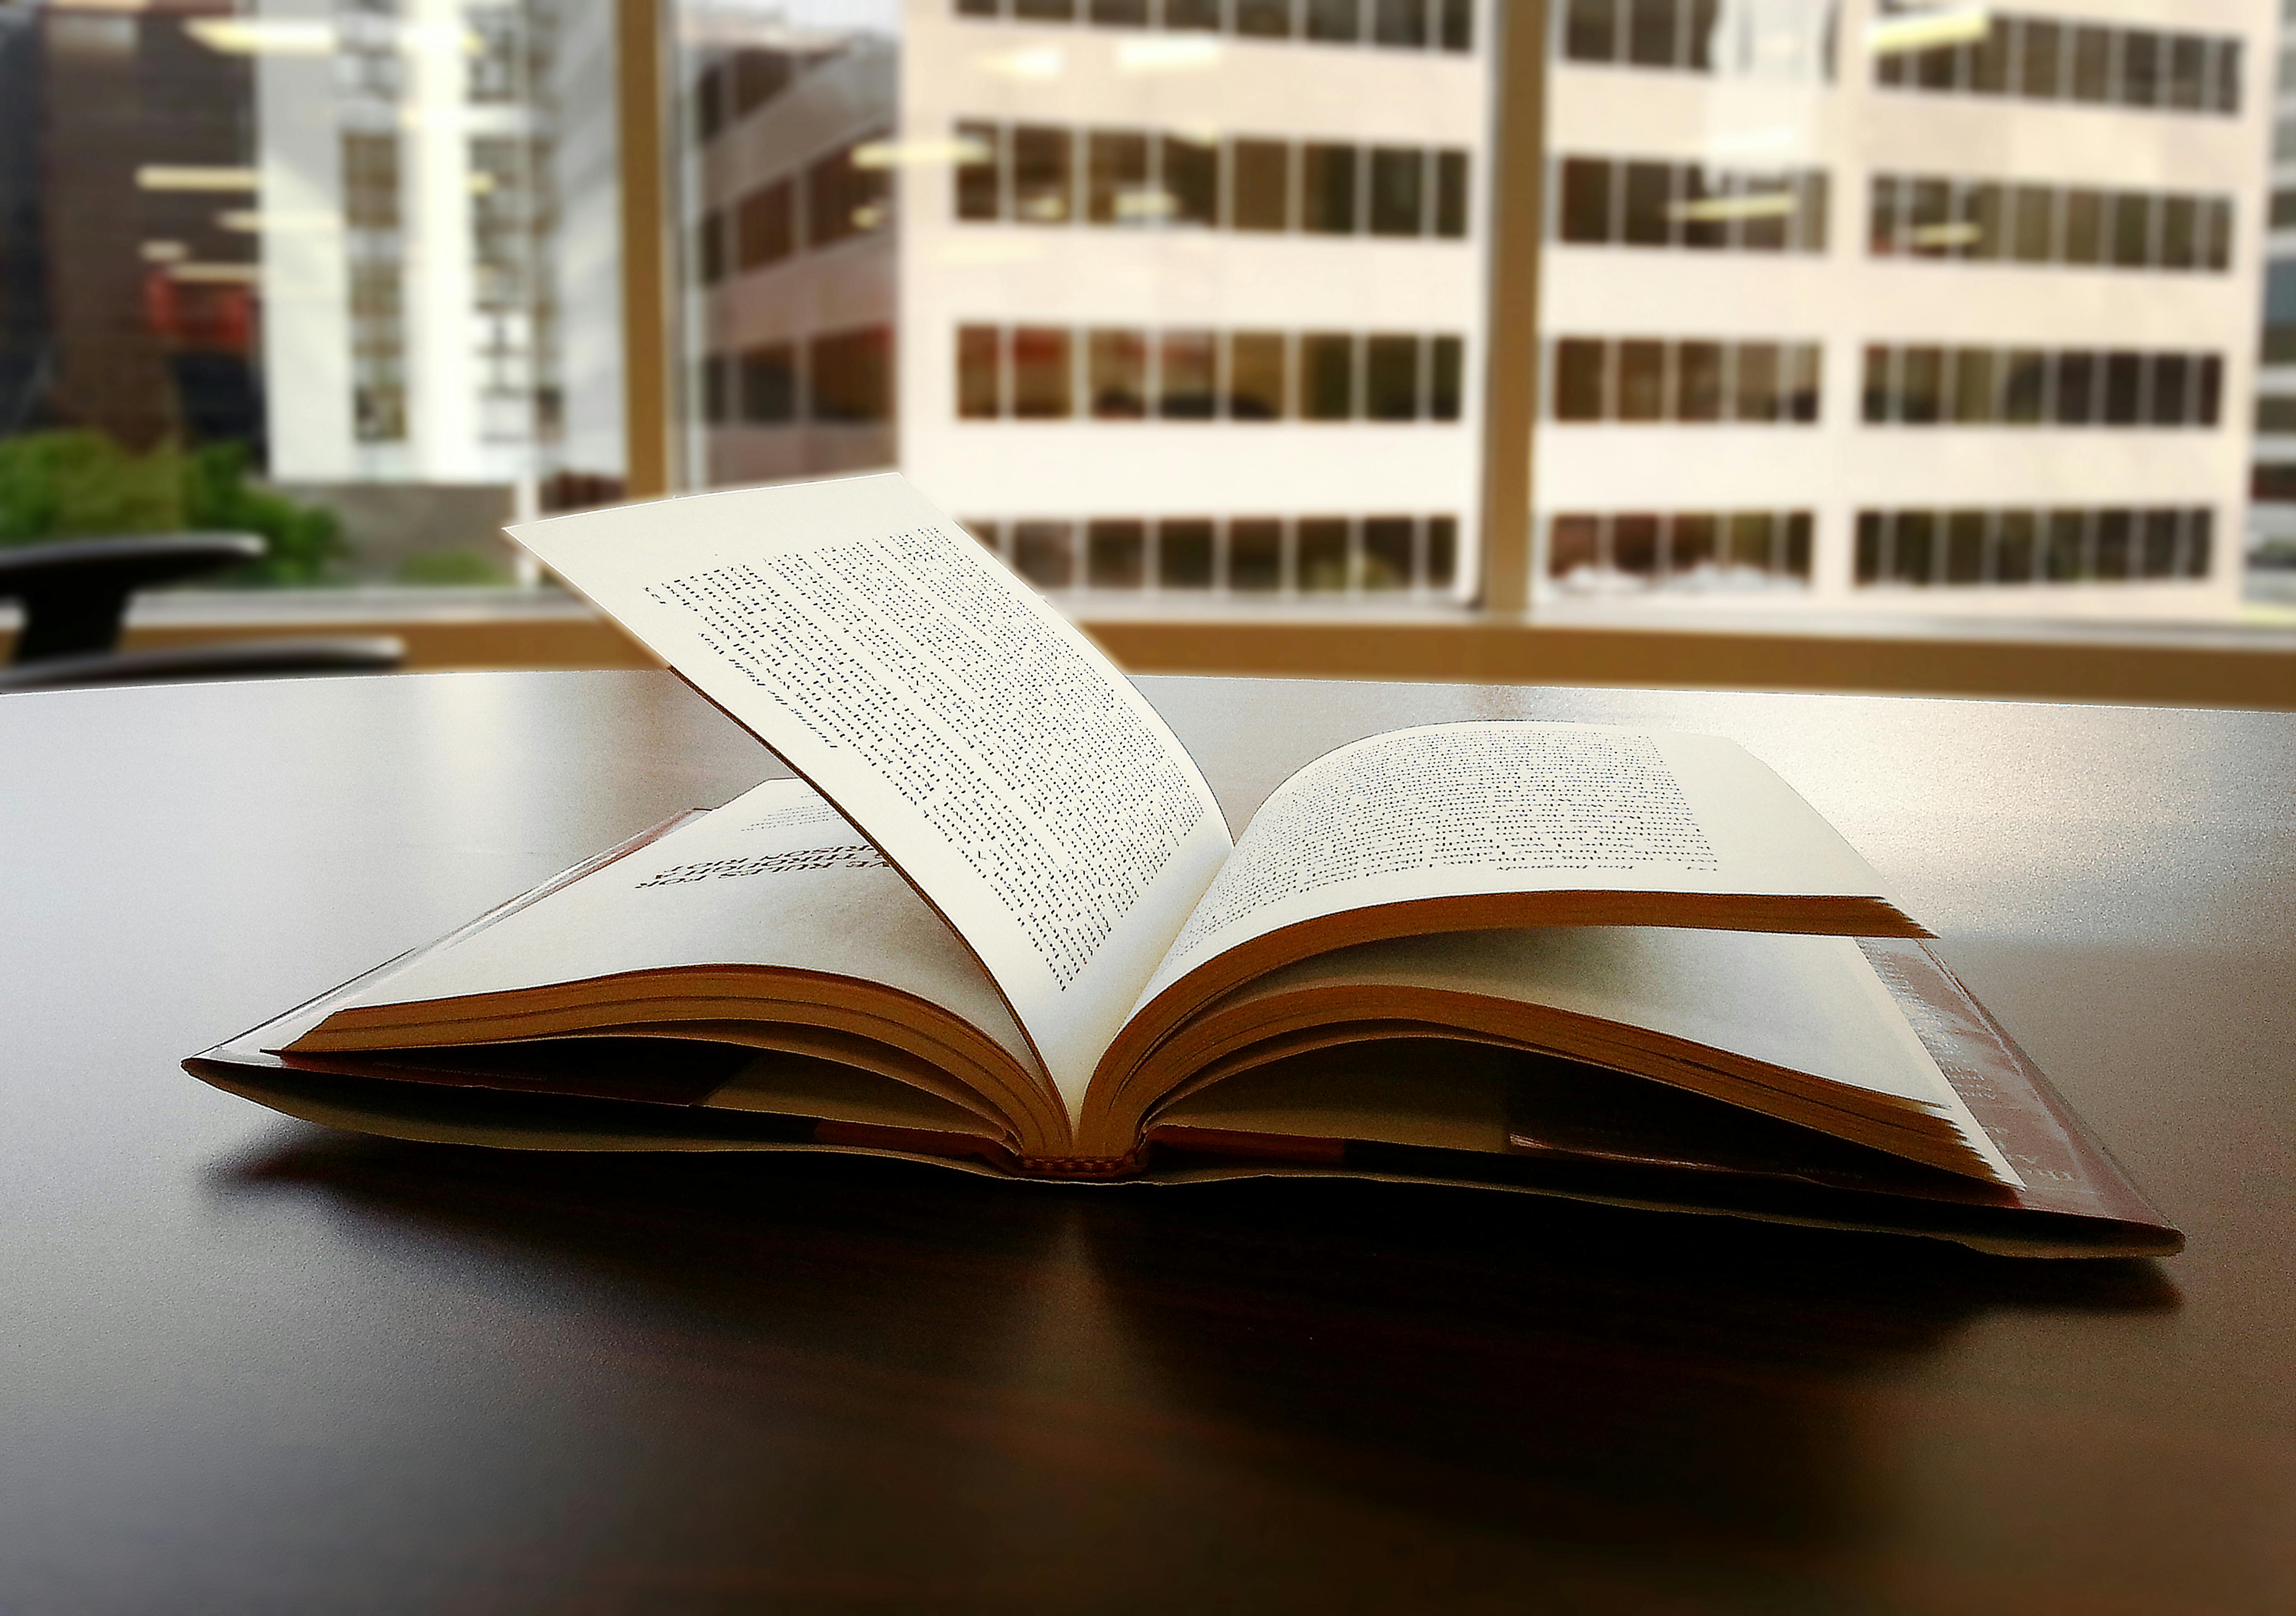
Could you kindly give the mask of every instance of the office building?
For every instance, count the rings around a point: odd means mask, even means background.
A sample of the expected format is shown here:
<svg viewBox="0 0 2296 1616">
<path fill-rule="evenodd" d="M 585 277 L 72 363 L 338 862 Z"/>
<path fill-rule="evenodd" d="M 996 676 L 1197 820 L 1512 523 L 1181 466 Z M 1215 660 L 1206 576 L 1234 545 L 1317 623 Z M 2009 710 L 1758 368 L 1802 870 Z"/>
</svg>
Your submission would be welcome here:
<svg viewBox="0 0 2296 1616">
<path fill-rule="evenodd" d="M 718 485 L 897 464 L 1043 587 L 1130 592 L 1163 603 L 1352 594 L 1447 599 L 1471 586 L 1478 485 L 1487 91 L 1480 20 L 1458 0 L 910 0 L 871 12 L 690 10 L 689 295 L 686 324 L 694 397 L 688 478 Z"/>
<path fill-rule="evenodd" d="M 1546 351 L 1535 480 L 1543 589 L 1551 599 L 1619 595 L 1696 611 L 1729 600 L 1836 611 L 2188 616 L 2229 613 L 2238 595 L 2263 174 L 2267 13 L 2256 4 L 2185 5 L 2152 18 L 1742 4 L 1742 0 L 1579 0 L 1558 9 L 1550 92 L 1551 212 L 1542 324 Z"/>
</svg>

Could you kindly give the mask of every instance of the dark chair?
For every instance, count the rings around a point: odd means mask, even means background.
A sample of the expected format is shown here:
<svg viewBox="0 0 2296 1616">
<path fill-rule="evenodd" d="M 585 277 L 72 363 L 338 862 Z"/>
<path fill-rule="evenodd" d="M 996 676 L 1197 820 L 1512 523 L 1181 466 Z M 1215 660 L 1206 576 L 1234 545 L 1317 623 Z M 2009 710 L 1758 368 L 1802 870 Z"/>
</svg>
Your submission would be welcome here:
<svg viewBox="0 0 2296 1616">
<path fill-rule="evenodd" d="M 390 671 L 404 665 L 405 644 L 394 636 L 258 639 L 120 653 L 117 649 L 129 598 L 139 589 L 245 563 L 262 556 L 265 541 L 251 534 L 201 533 L 84 539 L 0 550 L 0 600 L 20 600 L 24 615 L 12 665 L 0 671 L 0 692 L 67 685 Z"/>
</svg>

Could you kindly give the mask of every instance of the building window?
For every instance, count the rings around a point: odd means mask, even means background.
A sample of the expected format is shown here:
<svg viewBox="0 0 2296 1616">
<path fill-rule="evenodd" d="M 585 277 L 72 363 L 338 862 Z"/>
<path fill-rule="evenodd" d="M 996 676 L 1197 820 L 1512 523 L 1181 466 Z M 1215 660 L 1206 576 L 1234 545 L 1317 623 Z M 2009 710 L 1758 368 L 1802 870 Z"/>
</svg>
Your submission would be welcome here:
<svg viewBox="0 0 2296 1616">
<path fill-rule="evenodd" d="M 784 341 L 750 350 L 741 356 L 739 365 L 740 417 L 744 423 L 756 425 L 781 425 L 794 421 L 800 390 L 795 345 Z"/>
<path fill-rule="evenodd" d="M 708 59 L 696 76 L 691 94 L 696 136 L 705 145 L 783 92 L 805 69 L 826 58 L 826 53 L 800 54 L 767 48 L 743 48 Z"/>
<path fill-rule="evenodd" d="M 2213 428 L 2219 424 L 2223 365 L 2218 354 L 2169 351 L 2004 349 L 1923 345 L 1872 345 L 1863 354 L 1862 418 L 1868 425 L 2036 425 Z"/>
<path fill-rule="evenodd" d="M 736 215 L 736 263 L 742 271 L 764 267 L 791 256 L 797 246 L 796 188 L 793 179 L 785 178 L 749 193 L 738 205 Z"/>
<path fill-rule="evenodd" d="M 2172 271 L 2226 271 L 2231 259 L 2233 206 L 2231 197 L 2095 190 L 1923 176 L 1878 174 L 1871 177 L 1868 248 L 1872 256 L 2087 266 Z"/>
<path fill-rule="evenodd" d="M 1462 418 L 1465 344 L 1460 336 L 1400 333 L 1227 332 L 1198 329 L 1014 327 L 963 324 L 955 329 L 956 407 L 959 419 L 1068 419 L 1080 413 L 1097 421 L 1263 422 L 1293 418 L 1319 422 L 1456 422 Z M 1815 359 L 1811 360 L 1809 409 L 1815 410 Z M 1071 368 L 1081 361 L 1081 388 Z"/>
<path fill-rule="evenodd" d="M 701 367 L 702 414 L 705 422 L 713 426 L 725 425 L 729 418 L 730 383 L 729 379 L 730 365 L 728 359 L 724 355 L 709 355 L 703 359 Z"/>
<path fill-rule="evenodd" d="M 1086 338 L 1087 406 L 1094 418 L 1107 420 L 1137 420 L 1146 417 L 1148 402 L 1148 348 L 1144 332 L 1128 328 L 1090 331 Z"/>
<path fill-rule="evenodd" d="M 1860 510 L 1856 521 L 1855 578 L 1860 587 L 1994 586 L 2107 582 L 2158 582 L 2206 578 L 2212 562 L 2213 512 L 2206 506 L 2081 509 Z"/>
<path fill-rule="evenodd" d="M 1564 337 L 1552 345 L 1550 415 L 1560 422 L 1697 424 L 1809 424 L 1820 419 L 1821 346 L 1812 342 Z"/>
<path fill-rule="evenodd" d="M 1262 596 L 1283 595 L 1381 595 L 1449 592 L 1456 579 L 1458 521 L 1456 516 L 1396 513 L 1363 515 L 1242 516 L 1223 520 L 1198 515 L 1160 518 L 1120 516 L 966 520 L 966 529 L 1037 587 Z"/>
<path fill-rule="evenodd" d="M 2240 38 L 2121 28 L 1995 13 L 1983 37 L 1970 41 L 1918 48 L 1909 34 L 1908 47 L 1891 49 L 1886 19 L 1874 44 L 1874 83 L 1915 93 L 1988 95 L 2231 116 L 2239 112 Z"/>
<path fill-rule="evenodd" d="M 1573 593 L 1689 592 L 1807 586 L 1810 574 L 1815 528 L 1814 513 L 1808 510 L 1758 511 L 1570 513 L 1554 514 L 1547 520 L 1545 573 L 1554 586 Z"/>
<path fill-rule="evenodd" d="M 1021 419 L 1065 419 L 1073 414 L 1070 332 L 1063 327 L 1017 327 L 1011 332 L 1012 381 L 1010 390 L 1013 415 Z"/>
<path fill-rule="evenodd" d="M 1822 170 L 1739 171 L 1718 169 L 1707 165 L 1571 155 L 1559 159 L 1554 228 L 1558 240 L 1569 244 L 1823 254 L 1826 246 L 1828 185 Z"/>
<path fill-rule="evenodd" d="M 892 332 L 889 326 L 873 326 L 850 332 L 816 337 L 808 342 L 808 370 L 811 420 L 826 423 L 882 423 L 893 420 Z"/>
<path fill-rule="evenodd" d="M 1800 21 L 1783 15 L 1764 18 L 1761 39 L 1742 37 L 1754 32 L 1725 24 L 1719 0 L 1567 0 L 1554 7 L 1556 56 L 1572 65 L 1615 65 L 1661 70 L 1792 73 L 1833 78 L 1837 12 L 1832 4 L 1808 8 Z"/>
<path fill-rule="evenodd" d="M 1315 44 L 1465 53 L 1472 51 L 1472 0 L 1305 0 L 1296 14 L 1292 0 L 1234 0 L 1226 7 L 1218 0 L 1165 0 L 1152 9 L 1150 0 L 952 0 L 953 13 L 961 18 L 988 21 L 1004 19 L 1030 23 L 1078 23 L 1104 28 L 1142 29 L 1156 26 L 1174 31 L 1226 31 L 1257 39 L 1302 39 Z"/>
<path fill-rule="evenodd" d="M 704 286 L 713 286 L 724 279 L 727 267 L 726 217 L 722 210 L 713 209 L 702 215 L 695 228 L 695 250 L 698 277 Z"/>
<path fill-rule="evenodd" d="M 863 165 L 856 160 L 857 150 L 879 137 L 849 144 L 812 163 L 806 173 L 808 247 L 816 250 L 856 235 L 878 232 L 890 224 L 891 213 L 890 169 Z"/>
<path fill-rule="evenodd" d="M 1238 231 L 1459 240 L 1468 235 L 1469 155 L 1463 150 L 1238 138 L 1223 145 L 1174 133 L 963 121 L 955 124 L 955 216 L 961 222 L 1014 221 L 1046 225 L 1227 228 Z"/>
</svg>

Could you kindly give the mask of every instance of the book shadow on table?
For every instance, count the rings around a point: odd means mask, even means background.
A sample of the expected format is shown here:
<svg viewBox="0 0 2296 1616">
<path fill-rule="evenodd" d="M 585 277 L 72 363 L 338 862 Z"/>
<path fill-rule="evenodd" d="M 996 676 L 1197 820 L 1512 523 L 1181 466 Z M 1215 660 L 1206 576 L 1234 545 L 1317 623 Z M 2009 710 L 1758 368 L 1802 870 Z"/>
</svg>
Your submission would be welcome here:
<svg viewBox="0 0 2296 1616">
<path fill-rule="evenodd" d="M 1341 1496 L 1350 1507 L 1575 1542 L 1670 1540 L 1808 1549 L 1851 1540 L 1888 1501 L 1874 1406 L 1988 1313 L 2139 1313 L 2176 1308 L 2176 1287 L 2152 1260 L 2014 1261 L 1933 1243 L 1406 1185 L 1300 1180 L 1186 1186 L 1052 1186 L 989 1182 L 913 1164 L 849 1157 L 527 1154 L 355 1137 L 298 1126 L 287 1143 L 216 1171 L 215 1188 L 233 1201 L 317 1195 L 341 1240 L 396 1243 L 467 1285 L 472 1265 L 508 1264 L 585 1342 L 603 1322 L 619 1345 L 654 1338 L 676 1374 L 711 1376 L 712 1399 L 787 1399 L 792 1377 L 835 1407 L 869 1407 L 877 1438 L 945 1454 L 950 1442 L 1001 1445 L 1012 1464 L 1085 1467 L 1066 1482 L 1163 1489 L 1168 1511 L 1200 1512 L 1205 1465 L 1254 1500 Z M 1047 1420 L 1079 1425 L 1066 1442 L 1042 1446 Z"/>
</svg>

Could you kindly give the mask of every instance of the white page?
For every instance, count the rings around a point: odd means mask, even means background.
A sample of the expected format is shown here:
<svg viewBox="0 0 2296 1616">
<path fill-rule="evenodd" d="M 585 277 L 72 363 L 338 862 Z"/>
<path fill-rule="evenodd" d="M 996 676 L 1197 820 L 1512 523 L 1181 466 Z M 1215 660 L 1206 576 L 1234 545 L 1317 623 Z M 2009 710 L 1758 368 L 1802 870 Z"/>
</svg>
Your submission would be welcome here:
<svg viewBox="0 0 2296 1616">
<path fill-rule="evenodd" d="M 1036 1063 L 1003 1001 L 941 919 L 843 818 L 800 781 L 774 779 L 599 871 L 445 947 L 432 950 L 331 1009 L 426 1002 L 680 967 L 758 965 L 844 976 L 883 985 L 944 1008 L 998 1042 L 1026 1071 Z"/>
<path fill-rule="evenodd" d="M 1644 927 L 1551 927 L 1383 939 L 1317 956 L 1271 972 L 1222 1001 L 1232 1005 L 1291 992 L 1363 987 L 1400 987 L 1480 996 L 1560 1010 L 1654 1032 L 1908 1103 L 1947 1119 L 2004 1182 L 2022 1182 L 1942 1071 L 1853 938 Z"/>
<path fill-rule="evenodd" d="M 569 516 L 512 529 L 518 539 L 812 782 L 907 875 L 980 955 L 1075 1115 L 1095 1062 L 1230 849 L 1226 828 L 1208 784 L 1153 709 L 1084 636 L 897 474 L 728 492 Z"/>
<path fill-rule="evenodd" d="M 1419 726 L 1355 742 L 1305 767 L 1267 798 L 1142 997 L 1143 1005 L 1197 966 L 1244 942 L 1290 925 L 1355 908 L 1442 897 L 1565 890 L 1888 898 L 1877 874 L 1815 810 L 1742 747 L 1718 737 L 1556 723 L 1484 721 Z"/>
</svg>

